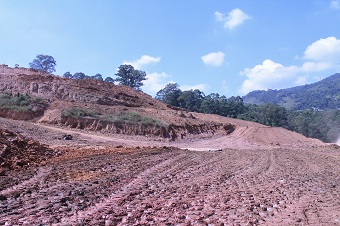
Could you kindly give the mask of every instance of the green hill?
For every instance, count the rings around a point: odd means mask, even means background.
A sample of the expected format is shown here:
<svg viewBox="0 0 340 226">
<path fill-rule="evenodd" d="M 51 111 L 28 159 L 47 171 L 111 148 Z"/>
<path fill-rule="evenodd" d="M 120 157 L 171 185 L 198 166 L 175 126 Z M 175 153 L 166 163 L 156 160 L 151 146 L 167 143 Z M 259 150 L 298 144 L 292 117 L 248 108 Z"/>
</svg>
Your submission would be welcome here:
<svg viewBox="0 0 340 226">
<path fill-rule="evenodd" d="M 250 93 L 243 97 L 244 102 L 254 104 L 260 105 L 266 103 L 277 104 L 291 110 L 318 109 L 322 110 L 327 109 L 340 109 L 340 73 L 337 73 L 318 82 L 311 84 L 285 89 L 278 90 L 258 91 L 254 91 Z"/>
</svg>

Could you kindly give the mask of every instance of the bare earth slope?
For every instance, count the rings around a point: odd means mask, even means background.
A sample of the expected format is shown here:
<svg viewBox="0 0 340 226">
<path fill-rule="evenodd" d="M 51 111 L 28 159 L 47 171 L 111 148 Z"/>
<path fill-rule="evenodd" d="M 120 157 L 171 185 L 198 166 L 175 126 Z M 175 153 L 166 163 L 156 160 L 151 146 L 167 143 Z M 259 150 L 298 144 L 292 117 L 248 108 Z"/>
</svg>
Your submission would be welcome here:
<svg viewBox="0 0 340 226">
<path fill-rule="evenodd" d="M 340 225 L 340 151 L 338 146 L 321 142 L 281 128 L 272 128 L 255 123 L 171 108 L 145 94 L 123 87 L 92 80 L 86 81 L 75 81 L 51 75 L 43 75 L 30 70 L 13 70 L 9 68 L 0 68 L 0 92 L 19 93 L 48 98 L 51 104 L 41 115 L 30 121 L 24 121 L 0 118 L 0 129 L 5 129 L 0 139 L 0 225 L 281 225 Z M 161 125 L 133 123 L 119 123 L 105 120 L 103 115 L 117 115 L 126 112 L 132 112 L 158 120 Z M 63 116 L 62 112 L 69 108 L 95 109 L 101 113 L 100 117 L 71 118 Z M 62 140 L 64 134 L 72 134 L 73 140 Z M 16 112 L 12 118 L 20 118 Z"/>
<path fill-rule="evenodd" d="M 216 148 L 262 145 L 268 146 L 277 145 L 303 147 L 301 146 L 320 145 L 320 141 L 308 139 L 298 134 L 282 129 L 268 127 L 255 123 L 231 119 L 214 115 L 207 115 L 189 112 L 185 110 L 171 107 L 152 98 L 148 95 L 125 86 L 117 86 L 113 84 L 96 80 L 81 80 L 67 79 L 50 74 L 42 75 L 28 69 L 14 69 L 7 67 L 0 67 L 0 93 L 27 94 L 33 97 L 40 97 L 48 100 L 50 104 L 34 121 L 42 123 L 70 127 L 90 131 L 99 131 L 105 134 L 114 134 L 137 135 L 154 137 L 162 140 L 190 142 L 204 139 L 213 139 Z M 122 115 L 126 118 L 137 114 L 142 118 L 147 118 L 152 123 L 124 122 L 114 121 L 112 118 Z M 62 113 L 70 109 L 82 109 L 88 111 L 96 112 L 94 116 L 81 117 L 67 116 Z M 12 118 L 25 118 L 17 112 L 13 112 Z M 201 146 L 204 145 L 204 141 L 197 144 Z M 7 111 L 6 117 L 11 116 Z"/>
<path fill-rule="evenodd" d="M 238 150 L 225 148 L 221 151 L 192 151 L 169 147 L 147 147 L 139 148 L 93 146 L 60 147 L 56 149 L 61 156 L 52 158 L 38 166 L 24 167 L 19 171 L 10 171 L 0 178 L 1 187 L 0 196 L 0 224 L 39 225 L 37 224 L 68 225 L 174 225 L 180 224 L 193 225 L 221 224 L 230 225 L 338 225 L 340 220 L 339 185 L 340 165 L 339 150 L 331 147 L 302 149 L 263 149 L 259 148 Z"/>
</svg>

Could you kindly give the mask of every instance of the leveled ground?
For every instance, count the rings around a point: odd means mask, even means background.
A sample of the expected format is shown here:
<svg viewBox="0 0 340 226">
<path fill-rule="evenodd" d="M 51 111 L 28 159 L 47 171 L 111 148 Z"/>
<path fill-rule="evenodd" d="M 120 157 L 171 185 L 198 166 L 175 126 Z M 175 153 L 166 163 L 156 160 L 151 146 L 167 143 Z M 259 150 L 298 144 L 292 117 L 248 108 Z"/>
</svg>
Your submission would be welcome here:
<svg viewBox="0 0 340 226">
<path fill-rule="evenodd" d="M 3 106 L 0 111 L 0 225 L 290 225 L 340 225 L 340 151 L 337 145 L 324 143 L 281 128 L 274 128 L 254 123 L 212 115 L 200 114 L 169 106 L 131 88 L 93 80 L 73 80 L 47 74 L 43 75 L 27 69 L 15 69 L 6 67 L 0 70 L 0 91 L 4 96 Z M 15 121 L 6 118 L 32 121 Z"/>
<path fill-rule="evenodd" d="M 340 152 L 338 147 L 334 145 L 318 145 L 311 140 L 311 145 L 288 143 L 291 138 L 283 138 L 284 142 L 276 143 L 276 132 L 268 133 L 267 138 L 251 140 L 261 129 L 250 128 L 237 131 L 229 136 L 195 141 L 168 142 L 154 138 L 126 136 L 104 136 L 100 133 L 87 132 L 10 120 L 0 118 L 1 125 L 50 145 L 56 154 L 37 164 L 6 171 L 5 175 L 0 177 L 0 224 L 52 225 L 187 225 L 308 225 L 340 225 Z M 60 139 L 65 132 L 73 135 L 74 140 L 64 140 Z M 222 148 L 223 144 L 229 147 Z"/>
</svg>

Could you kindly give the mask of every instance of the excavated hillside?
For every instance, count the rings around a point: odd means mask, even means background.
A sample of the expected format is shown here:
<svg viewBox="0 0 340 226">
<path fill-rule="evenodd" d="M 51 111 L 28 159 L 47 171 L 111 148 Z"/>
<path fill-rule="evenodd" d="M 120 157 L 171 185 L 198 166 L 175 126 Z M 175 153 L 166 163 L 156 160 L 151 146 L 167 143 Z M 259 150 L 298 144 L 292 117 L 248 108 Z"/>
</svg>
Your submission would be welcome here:
<svg viewBox="0 0 340 226">
<path fill-rule="evenodd" d="M 29 95 L 30 97 L 43 98 L 49 103 L 47 108 L 40 113 L 24 112 L 1 110 L 0 115 L 15 119 L 27 119 L 28 116 L 36 121 L 51 124 L 60 124 L 75 128 L 113 133 L 133 135 L 150 135 L 174 140 L 185 137 L 187 135 L 193 135 L 218 132 L 223 134 L 227 134 L 233 131 L 234 127 L 230 123 L 210 122 L 204 121 L 183 110 L 175 110 L 168 107 L 163 103 L 142 92 L 137 91 L 129 87 L 115 85 L 111 83 L 95 80 L 77 80 L 64 78 L 50 74 L 28 74 L 14 73 L 7 69 L 6 73 L 0 74 L 0 93 L 7 93 L 11 95 Z"/>
<path fill-rule="evenodd" d="M 72 80 L 24 68 L 11 68 L 0 65 L 0 159 L 0 225 L 219 225 L 340 225 L 340 168 L 339 147 L 334 144 L 327 144 L 284 129 L 264 126 L 256 123 L 212 115 L 189 112 L 183 109 L 171 108 L 143 93 L 130 88 L 94 80 Z"/>
<path fill-rule="evenodd" d="M 16 111 L 5 109 L 0 109 L 0 116 L 14 119 L 31 120 L 35 122 L 53 125 L 65 126 L 69 128 L 80 129 L 88 131 L 98 131 L 105 134 L 119 134 L 157 137 L 167 141 L 183 141 L 183 146 L 190 141 L 195 141 L 195 145 L 202 147 L 210 138 L 216 148 L 250 146 L 254 144 L 267 146 L 294 145 L 298 147 L 308 145 L 321 145 L 320 141 L 306 138 L 298 134 L 279 128 L 272 128 L 251 122 L 237 120 L 214 115 L 210 115 L 188 112 L 184 109 L 174 108 L 154 99 L 150 96 L 144 93 L 125 86 L 121 86 L 97 80 L 77 80 L 64 78 L 47 73 L 43 74 L 30 69 L 17 69 L 1 66 L 0 71 L 0 93 L 6 93 L 13 96 L 18 95 L 26 95 L 36 98 L 41 98 L 44 102 L 43 107 L 36 105 L 29 111 Z"/>
</svg>

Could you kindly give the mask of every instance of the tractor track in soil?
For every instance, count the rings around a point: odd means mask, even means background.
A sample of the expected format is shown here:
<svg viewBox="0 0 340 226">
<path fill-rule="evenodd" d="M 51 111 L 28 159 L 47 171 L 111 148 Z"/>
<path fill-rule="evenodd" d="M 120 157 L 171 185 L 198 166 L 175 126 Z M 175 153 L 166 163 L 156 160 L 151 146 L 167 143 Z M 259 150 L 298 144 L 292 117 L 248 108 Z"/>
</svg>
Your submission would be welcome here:
<svg viewBox="0 0 340 226">
<path fill-rule="evenodd" d="M 30 178 L 26 176 L 19 184 L 2 189 L 0 193 L 4 197 L 0 202 L 0 224 L 11 224 L 92 225 L 174 225 L 178 224 L 191 225 L 223 224 L 228 225 L 338 225 L 340 220 L 339 161 L 339 150 L 299 150 L 277 149 L 273 150 L 257 149 L 252 150 L 190 151 L 170 147 L 158 148 L 87 148 L 67 149 L 64 155 L 50 160 L 45 166 L 33 170 Z M 16 179 L 20 180 L 19 172 Z"/>
<path fill-rule="evenodd" d="M 112 137 L 94 133 L 23 122 L 0 119 L 3 125 L 49 145 L 60 153 L 44 162 L 16 170 L 8 171 L 5 176 L 0 176 L 0 225 L 192 225 L 333 225 L 340 225 L 340 149 L 333 145 L 323 145 L 303 143 L 294 143 L 290 147 L 288 141 L 293 138 L 285 138 L 287 146 L 273 145 L 259 136 L 262 129 L 244 127 L 239 129 L 228 137 L 218 137 L 190 142 L 166 143 L 139 137 L 118 136 Z M 68 141 L 57 139 L 64 133 L 74 134 L 74 140 Z M 256 138 L 258 143 L 245 142 L 251 140 L 253 130 L 257 131 Z"/>
</svg>

